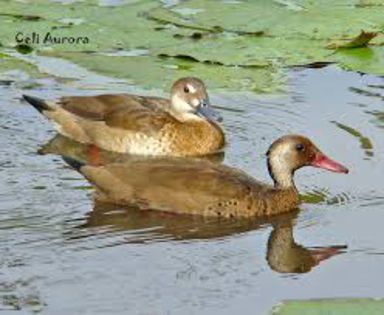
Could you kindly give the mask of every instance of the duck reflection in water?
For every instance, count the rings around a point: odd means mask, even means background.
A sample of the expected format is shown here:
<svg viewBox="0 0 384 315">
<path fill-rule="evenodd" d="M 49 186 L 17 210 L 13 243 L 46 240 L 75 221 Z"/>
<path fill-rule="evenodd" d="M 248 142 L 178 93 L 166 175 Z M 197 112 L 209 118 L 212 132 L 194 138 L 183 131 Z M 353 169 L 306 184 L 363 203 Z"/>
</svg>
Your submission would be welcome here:
<svg viewBox="0 0 384 315">
<path fill-rule="evenodd" d="M 77 226 L 73 231 L 74 235 L 84 232 L 88 238 L 90 230 L 96 233 L 100 228 L 105 232 L 106 226 L 111 233 L 126 231 L 126 236 L 122 242 L 127 243 L 144 243 L 158 241 L 214 240 L 266 228 L 272 225 L 272 229 L 267 243 L 266 260 L 270 268 L 279 273 L 307 273 L 321 262 L 346 251 L 347 246 L 343 245 L 308 247 L 297 244 L 294 238 L 294 228 L 299 210 L 297 209 L 289 213 L 269 218 L 262 218 L 254 220 L 217 218 L 208 218 L 200 216 L 180 215 L 155 211 L 143 211 L 134 207 L 121 207 L 110 204 L 95 202 L 93 210 L 88 213 L 85 223 Z"/>
<path fill-rule="evenodd" d="M 82 161 L 82 163 L 90 165 L 105 165 L 115 163 L 122 163 L 137 160 L 146 160 L 152 158 L 138 155 L 126 154 L 104 150 L 94 145 L 84 144 L 59 134 L 57 134 L 46 143 L 39 148 L 38 153 L 44 155 L 51 154 L 65 156 L 78 161 Z M 195 159 L 201 159 L 217 163 L 221 163 L 224 159 L 225 154 L 224 151 L 219 151 L 208 155 L 196 157 Z M 187 159 L 194 159 L 193 157 L 188 157 Z M 169 159 L 173 159 L 170 156 Z"/>
<path fill-rule="evenodd" d="M 272 224 L 273 228 L 268 240 L 266 258 L 271 269 L 280 273 L 306 273 L 323 261 L 328 259 L 334 256 L 345 252 L 348 246 L 344 245 L 337 245 L 322 247 L 305 247 L 295 242 L 294 235 L 294 219 L 286 219 L 280 220 L 276 219 Z"/>
</svg>

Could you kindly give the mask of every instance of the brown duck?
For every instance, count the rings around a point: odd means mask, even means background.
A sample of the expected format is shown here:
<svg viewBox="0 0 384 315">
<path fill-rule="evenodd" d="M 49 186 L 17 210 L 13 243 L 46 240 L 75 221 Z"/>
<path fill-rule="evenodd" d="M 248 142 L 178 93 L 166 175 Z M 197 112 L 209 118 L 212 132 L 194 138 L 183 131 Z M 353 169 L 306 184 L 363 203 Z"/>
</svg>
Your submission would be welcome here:
<svg viewBox="0 0 384 315">
<path fill-rule="evenodd" d="M 80 163 L 72 159 L 64 158 L 69 164 L 85 176 L 97 189 L 97 199 L 123 205 L 136 205 L 143 209 L 147 209 L 207 216 L 240 217 L 248 217 L 267 216 L 287 212 L 299 205 L 299 195 L 293 180 L 294 172 L 303 166 L 313 166 L 340 173 L 348 173 L 348 169 L 324 155 L 309 139 L 298 135 L 289 135 L 280 138 L 271 145 L 267 154 L 267 163 L 270 174 L 274 182 L 274 186 L 261 183 L 240 170 L 206 161 L 179 159 L 163 159 L 137 160 L 130 163 L 114 164 L 103 166 L 91 166 Z"/>
<path fill-rule="evenodd" d="M 64 97 L 55 102 L 46 101 L 31 96 L 23 95 L 24 99 L 50 120 L 52 120 L 58 132 L 67 137 L 86 144 L 92 144 L 109 151 L 134 154 L 161 156 L 195 156 L 213 153 L 222 149 L 225 143 L 224 133 L 214 121 L 221 121 L 221 117 L 211 108 L 204 83 L 196 78 L 189 77 L 177 80 L 172 87 L 170 100 L 157 97 L 149 97 L 127 94 L 109 95 Z"/>
</svg>

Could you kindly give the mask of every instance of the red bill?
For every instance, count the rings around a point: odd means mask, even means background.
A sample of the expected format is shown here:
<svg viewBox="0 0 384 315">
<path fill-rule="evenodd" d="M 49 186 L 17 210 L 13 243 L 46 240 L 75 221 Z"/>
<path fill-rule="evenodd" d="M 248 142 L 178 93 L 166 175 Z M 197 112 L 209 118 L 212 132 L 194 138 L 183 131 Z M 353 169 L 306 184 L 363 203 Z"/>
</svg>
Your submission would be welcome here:
<svg viewBox="0 0 384 315">
<path fill-rule="evenodd" d="M 317 152 L 315 156 L 315 157 L 311 163 L 311 166 L 328 170 L 334 172 L 347 174 L 349 171 L 346 167 L 337 162 L 332 160 L 322 153 L 321 152 Z"/>
</svg>

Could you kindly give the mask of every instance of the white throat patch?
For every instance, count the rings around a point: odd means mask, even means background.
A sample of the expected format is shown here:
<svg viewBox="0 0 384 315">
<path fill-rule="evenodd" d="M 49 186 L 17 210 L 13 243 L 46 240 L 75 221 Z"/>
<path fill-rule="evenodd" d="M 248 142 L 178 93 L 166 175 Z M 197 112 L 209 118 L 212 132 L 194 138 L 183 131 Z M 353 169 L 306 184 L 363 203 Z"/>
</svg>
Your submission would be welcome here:
<svg viewBox="0 0 384 315">
<path fill-rule="evenodd" d="M 289 168 L 289 165 L 287 165 L 286 155 L 287 155 L 290 149 L 288 145 L 280 149 L 281 150 L 277 153 L 271 155 L 273 156 L 270 156 L 270 161 L 271 171 L 272 171 L 276 181 L 277 181 L 282 188 L 288 188 L 292 186 L 293 184 L 292 178 L 292 174 Z"/>
<path fill-rule="evenodd" d="M 171 108 L 171 112 L 174 117 L 180 121 L 193 120 L 191 119 L 197 120 L 201 120 L 201 118 L 196 115 L 193 111 L 193 107 L 189 104 L 183 99 L 177 95 L 173 95 L 171 100 L 172 104 Z"/>
</svg>

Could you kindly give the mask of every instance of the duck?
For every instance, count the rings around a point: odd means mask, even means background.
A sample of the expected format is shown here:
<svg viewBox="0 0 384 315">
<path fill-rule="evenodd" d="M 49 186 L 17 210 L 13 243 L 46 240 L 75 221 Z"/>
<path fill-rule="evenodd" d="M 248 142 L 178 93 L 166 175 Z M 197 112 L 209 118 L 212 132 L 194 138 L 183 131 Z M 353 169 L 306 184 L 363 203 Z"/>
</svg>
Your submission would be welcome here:
<svg viewBox="0 0 384 315">
<path fill-rule="evenodd" d="M 205 84 L 200 79 L 192 77 L 178 79 L 172 86 L 170 99 L 148 96 L 142 96 L 130 94 L 110 94 L 91 96 L 73 96 L 63 97 L 55 101 L 47 101 L 33 96 L 23 95 L 24 99 L 52 122 L 59 133 L 69 138 L 85 144 L 91 144 L 108 151 L 131 154 L 155 156 L 202 156 L 223 150 L 225 143 L 224 133 L 218 123 L 222 121 L 220 114 L 214 110 L 210 103 Z"/>
<path fill-rule="evenodd" d="M 216 164 L 205 160 L 171 159 L 158 158 L 158 159 L 137 160 L 130 163 L 121 163 L 96 166 L 87 165 L 71 158 L 63 157 L 66 162 L 81 174 L 96 187 L 95 197 L 102 201 L 122 205 L 134 205 L 143 210 L 156 210 L 178 214 L 184 214 L 233 218 L 250 218 L 270 216 L 288 212 L 298 207 L 300 200 L 299 193 L 294 182 L 294 175 L 297 170 L 306 166 L 311 166 L 324 169 L 338 173 L 349 173 L 348 169 L 341 164 L 329 158 L 317 148 L 311 140 L 301 135 L 286 135 L 274 141 L 267 151 L 267 167 L 274 184 L 266 184 L 255 179 L 239 169 L 221 164 Z"/>
</svg>

